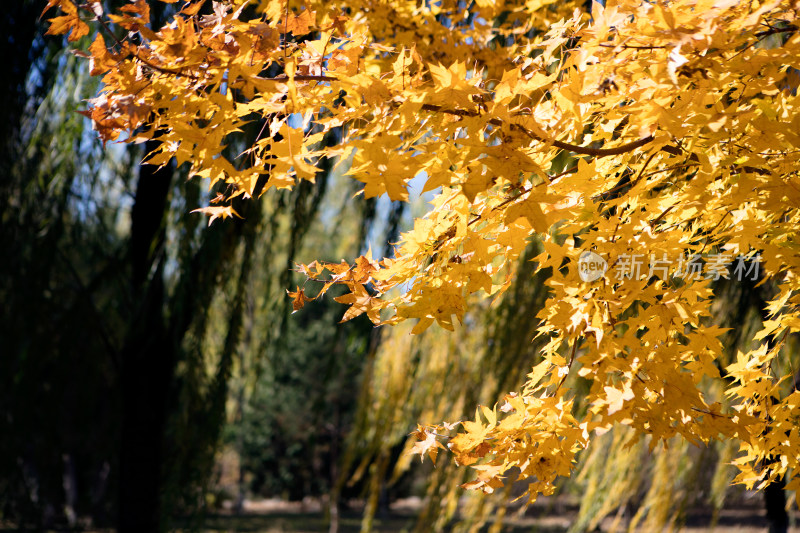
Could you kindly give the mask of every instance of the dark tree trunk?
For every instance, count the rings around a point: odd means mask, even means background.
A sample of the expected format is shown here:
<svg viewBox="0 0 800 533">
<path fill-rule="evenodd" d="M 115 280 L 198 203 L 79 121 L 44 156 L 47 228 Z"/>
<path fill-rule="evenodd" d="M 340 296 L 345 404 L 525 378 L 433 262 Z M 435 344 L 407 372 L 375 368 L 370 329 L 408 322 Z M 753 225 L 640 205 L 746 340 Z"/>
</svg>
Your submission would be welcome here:
<svg viewBox="0 0 800 533">
<path fill-rule="evenodd" d="M 251 264 L 250 257 L 261 206 L 255 201 L 240 202 L 236 209 L 245 219 L 219 224 L 207 229 L 197 250 L 180 259 L 179 276 L 171 296 L 165 295 L 164 276 L 164 249 L 166 216 L 169 211 L 168 199 L 173 173 L 170 167 L 160 168 L 142 164 L 131 219 L 130 259 L 132 280 L 132 296 L 136 306 L 122 356 L 122 374 L 123 414 L 121 439 L 118 533 L 146 533 L 166 530 L 169 510 L 164 508 L 169 480 L 167 466 L 172 462 L 191 461 L 193 457 L 171 456 L 183 447 L 167 435 L 167 422 L 174 409 L 177 361 L 181 358 L 183 340 L 199 313 L 203 314 L 210 304 L 221 271 L 229 267 L 242 236 L 246 237 L 235 307 L 232 311 L 225 348 L 217 379 L 208 399 L 212 404 L 207 413 L 209 446 L 214 444 L 223 420 L 228 377 L 240 329 L 244 286 Z M 151 141 L 145 146 L 148 153 L 157 146 Z"/>
<path fill-rule="evenodd" d="M 121 382 L 122 392 L 122 423 L 119 474 L 119 518 L 118 529 L 120 533 L 147 533 L 161 530 L 161 497 L 164 432 L 167 413 L 167 400 L 176 362 L 176 354 L 165 329 L 164 311 L 163 244 L 165 237 L 165 223 L 172 172 L 170 167 L 159 169 L 151 165 L 142 165 L 131 215 L 131 236 L 130 253 L 132 297 L 135 307 L 127 339 L 122 354 Z"/>
<path fill-rule="evenodd" d="M 25 108 L 27 96 L 24 84 L 31 68 L 34 41 L 37 31 L 37 20 L 43 6 L 30 0 L 19 0 L 4 3 L 3 15 L 0 19 L 0 52 L 3 58 L 3 81 L 0 85 L 0 100 L 3 104 L 0 108 L 0 132 L 4 133 L 0 141 L 0 177 L 6 179 L 19 154 L 15 152 L 12 143 L 18 139 L 17 133 L 20 125 L 20 118 Z M 48 76 L 47 72 L 41 72 L 42 76 Z"/>
<path fill-rule="evenodd" d="M 770 484 L 764 490 L 764 498 L 768 524 L 768 533 L 787 533 L 789 518 L 785 507 L 786 503 L 785 492 L 785 482 L 782 477 L 781 480 Z"/>
<path fill-rule="evenodd" d="M 786 509 L 785 478 L 780 479 L 766 486 L 763 492 L 767 523 L 769 533 L 787 533 L 789 518 Z M 773 295 L 769 286 L 757 286 L 754 280 L 742 280 L 742 290 L 744 294 L 743 298 L 749 298 L 750 305 L 758 309 L 761 315 L 762 322 L 766 322 L 769 318 L 767 307 L 767 302 L 772 299 Z M 776 340 L 772 334 L 765 338 L 770 351 L 774 348 Z M 763 465 L 765 469 L 769 467 L 771 463 L 779 462 L 779 458 L 774 458 Z"/>
</svg>

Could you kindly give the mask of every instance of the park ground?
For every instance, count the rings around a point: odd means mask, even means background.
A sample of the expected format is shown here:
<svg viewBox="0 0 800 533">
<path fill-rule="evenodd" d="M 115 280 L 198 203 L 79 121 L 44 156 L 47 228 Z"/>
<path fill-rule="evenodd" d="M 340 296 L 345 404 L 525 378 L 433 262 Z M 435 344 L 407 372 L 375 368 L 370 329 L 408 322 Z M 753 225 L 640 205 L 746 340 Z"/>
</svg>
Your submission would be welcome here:
<svg viewBox="0 0 800 533">
<path fill-rule="evenodd" d="M 273 499 L 247 501 L 241 514 L 221 512 L 207 517 L 204 530 L 208 532 L 299 533 L 328 532 L 327 520 L 319 502 L 314 500 L 302 502 L 285 502 Z M 714 528 L 710 528 L 712 519 L 710 512 L 702 509 L 693 510 L 686 514 L 685 524 L 679 531 L 689 532 L 744 533 L 766 533 L 767 529 L 759 495 L 753 494 L 743 501 L 737 502 L 735 507 L 723 509 Z M 548 500 L 544 498 L 523 512 L 510 512 L 501 531 L 507 533 L 565 533 L 576 516 L 577 507 L 561 500 Z M 394 503 L 388 513 L 375 519 L 374 530 L 379 533 L 413 532 L 415 515 L 421 503 L 417 498 L 408 498 Z M 339 532 L 344 533 L 358 533 L 361 527 L 361 515 L 358 502 L 354 502 L 351 509 L 341 514 Z M 793 526 L 789 532 L 800 533 L 800 512 L 794 510 L 791 517 Z M 611 531 L 616 517 L 612 516 L 602 522 L 599 531 Z"/>
</svg>

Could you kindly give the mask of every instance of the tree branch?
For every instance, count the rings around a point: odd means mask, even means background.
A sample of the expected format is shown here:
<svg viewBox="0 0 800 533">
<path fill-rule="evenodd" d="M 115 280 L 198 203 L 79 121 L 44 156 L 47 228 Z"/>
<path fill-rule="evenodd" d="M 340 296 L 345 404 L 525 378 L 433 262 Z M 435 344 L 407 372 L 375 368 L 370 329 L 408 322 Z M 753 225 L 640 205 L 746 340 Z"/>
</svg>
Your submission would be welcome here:
<svg viewBox="0 0 800 533">
<path fill-rule="evenodd" d="M 664 45 L 636 45 L 620 44 L 602 43 L 598 46 L 608 48 L 615 48 L 620 47 L 624 49 L 646 50 L 665 49 L 668 47 Z"/>
<path fill-rule="evenodd" d="M 552 145 L 561 149 L 584 155 L 599 157 L 618 155 L 632 151 L 653 141 L 655 136 L 651 135 L 644 138 L 622 145 L 611 148 L 596 148 L 584 147 L 552 139 L 544 139 L 526 129 L 522 126 L 517 124 L 510 125 L 522 131 L 531 138 L 538 141 Z"/>
<path fill-rule="evenodd" d="M 623 154 L 650 143 L 654 139 L 653 135 L 619 146 L 611 148 L 596 148 L 584 147 L 553 139 L 545 139 L 531 132 L 524 127 L 518 124 L 511 124 L 510 127 L 518 129 L 534 140 L 552 145 L 558 148 L 579 154 L 597 157 L 602 157 Z M 421 109 L 429 111 L 440 112 L 453 115 L 475 117 L 480 116 L 479 112 L 461 109 L 447 109 L 439 105 L 429 104 L 423 104 Z M 493 118 L 488 121 L 491 125 L 502 126 L 503 123 L 499 119 Z"/>
</svg>

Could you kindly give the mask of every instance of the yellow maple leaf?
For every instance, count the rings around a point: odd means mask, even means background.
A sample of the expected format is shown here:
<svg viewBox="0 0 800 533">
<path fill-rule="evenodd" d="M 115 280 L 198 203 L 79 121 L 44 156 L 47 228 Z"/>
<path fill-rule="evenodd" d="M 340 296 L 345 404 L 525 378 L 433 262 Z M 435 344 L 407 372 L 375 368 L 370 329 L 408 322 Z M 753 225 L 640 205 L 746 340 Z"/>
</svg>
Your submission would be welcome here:
<svg viewBox="0 0 800 533">
<path fill-rule="evenodd" d="M 198 208 L 190 212 L 194 213 L 197 212 L 205 214 L 209 216 L 208 226 L 210 226 L 212 222 L 218 218 L 223 220 L 233 216 L 241 219 L 242 217 L 234 210 L 232 206 L 207 206 L 209 207 Z"/>
</svg>

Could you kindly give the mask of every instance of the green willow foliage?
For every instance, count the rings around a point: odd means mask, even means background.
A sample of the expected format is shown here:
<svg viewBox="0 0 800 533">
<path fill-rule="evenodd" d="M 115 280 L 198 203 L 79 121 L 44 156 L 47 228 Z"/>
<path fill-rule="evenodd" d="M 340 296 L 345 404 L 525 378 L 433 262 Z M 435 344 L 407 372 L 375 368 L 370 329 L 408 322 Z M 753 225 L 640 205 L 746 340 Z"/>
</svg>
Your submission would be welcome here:
<svg viewBox="0 0 800 533">
<path fill-rule="evenodd" d="M 357 251 L 375 211 L 321 213 L 322 200 L 330 189 L 325 168 L 314 183 L 272 195 L 269 200 L 237 207 L 245 219 L 207 229 L 203 216 L 189 213 L 220 192 L 185 180 L 185 168 L 140 166 L 144 152 L 138 147 L 100 146 L 87 120 L 76 112 L 98 90 L 85 62 L 69 53 L 59 40 L 42 40 L 43 29 L 35 24 L 43 6 L 20 1 L 3 20 L 10 49 L 9 84 L 4 86 L 3 131 L 0 189 L 0 235 L 6 255 L 0 266 L 0 334 L 4 338 L 0 366 L 0 520 L 34 527 L 73 526 L 78 524 L 115 525 L 121 532 L 166 530 L 175 514 L 198 513 L 205 507 L 224 424 L 237 414 L 228 409 L 231 399 L 245 404 L 271 355 L 279 351 L 291 309 L 284 290 L 291 285 L 294 260 L 311 228 L 350 218 L 351 250 Z M 359 374 L 359 363 L 351 356 L 343 373 Z M 299 396 L 290 383 L 272 392 Z M 239 145 L 258 132 L 243 130 Z M 306 320 L 333 322 L 330 314 Z M 169 9 L 162 6 L 152 16 L 163 17 Z M 341 406 L 344 420 L 351 405 Z"/>
</svg>

